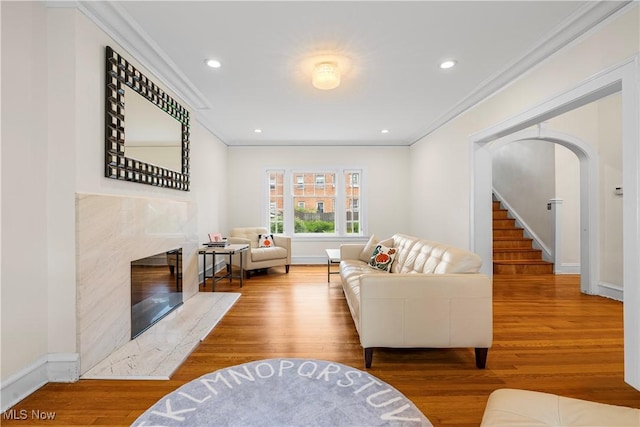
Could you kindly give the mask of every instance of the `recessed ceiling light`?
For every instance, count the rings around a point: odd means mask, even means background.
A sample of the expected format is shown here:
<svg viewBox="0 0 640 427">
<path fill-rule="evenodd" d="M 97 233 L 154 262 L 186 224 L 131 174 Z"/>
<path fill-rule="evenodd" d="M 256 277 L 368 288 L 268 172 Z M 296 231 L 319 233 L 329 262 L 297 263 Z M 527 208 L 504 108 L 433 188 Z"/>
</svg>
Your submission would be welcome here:
<svg viewBox="0 0 640 427">
<path fill-rule="evenodd" d="M 457 61 L 453 60 L 446 60 L 441 63 L 440 66 L 441 69 L 448 69 L 453 67 L 456 65 Z"/>
<path fill-rule="evenodd" d="M 262 129 L 254 129 L 254 133 L 262 133 Z"/>
<path fill-rule="evenodd" d="M 386 134 L 390 132 L 389 129 L 383 129 L 382 128 L 381 133 Z"/>
<path fill-rule="evenodd" d="M 220 61 L 213 59 L 206 59 L 205 61 L 206 65 L 212 68 L 220 68 L 221 66 L 221 65 Z"/>
</svg>

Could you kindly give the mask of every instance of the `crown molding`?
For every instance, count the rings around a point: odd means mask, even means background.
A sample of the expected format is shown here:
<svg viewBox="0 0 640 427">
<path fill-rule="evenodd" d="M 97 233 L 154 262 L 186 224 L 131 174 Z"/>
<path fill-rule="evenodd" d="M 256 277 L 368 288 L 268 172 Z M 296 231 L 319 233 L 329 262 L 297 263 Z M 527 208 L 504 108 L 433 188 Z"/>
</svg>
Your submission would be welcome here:
<svg viewBox="0 0 640 427">
<path fill-rule="evenodd" d="M 554 31 L 548 33 L 542 38 L 530 49 L 524 52 L 501 70 L 493 74 L 468 95 L 424 129 L 409 145 L 412 145 L 474 106 L 493 95 L 552 55 L 571 43 L 616 13 L 628 7 L 635 7 L 634 0 L 625 0 L 623 1 L 600 1 L 588 2 L 558 25 Z"/>
<path fill-rule="evenodd" d="M 76 1 L 66 3 L 77 8 L 139 62 L 152 73 L 188 105 L 194 110 L 210 110 L 211 106 L 205 97 L 169 57 L 119 4 L 118 2 L 104 1 Z"/>
<path fill-rule="evenodd" d="M 408 141 L 405 145 L 412 145 L 474 106 L 498 92 L 549 57 L 576 40 L 613 15 L 637 3 L 633 0 L 621 1 L 589 1 L 542 38 L 530 49 L 524 52 L 501 70 L 490 76 L 465 97 Z M 51 7 L 75 7 L 85 15 L 177 95 L 193 110 L 208 110 L 212 108 L 207 99 L 170 58 L 117 2 L 81 0 L 59 1 L 48 0 L 47 4 Z M 200 114 L 196 120 L 211 132 L 212 125 Z"/>
</svg>

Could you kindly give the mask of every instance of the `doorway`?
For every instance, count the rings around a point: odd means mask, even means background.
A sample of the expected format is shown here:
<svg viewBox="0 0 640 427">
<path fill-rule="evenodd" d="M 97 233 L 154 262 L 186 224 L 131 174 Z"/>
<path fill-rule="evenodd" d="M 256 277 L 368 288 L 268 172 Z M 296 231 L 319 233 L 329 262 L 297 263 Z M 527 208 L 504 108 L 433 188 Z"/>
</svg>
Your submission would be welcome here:
<svg viewBox="0 0 640 427">
<path fill-rule="evenodd" d="M 580 260 L 581 292 L 589 294 L 597 294 L 598 289 L 600 260 L 599 245 L 600 228 L 599 215 L 599 157 L 597 151 L 589 144 L 574 136 L 546 129 L 541 124 L 536 127 L 517 132 L 498 139 L 488 144 L 486 148 L 492 157 L 495 153 L 506 145 L 521 141 L 545 141 L 560 145 L 568 149 L 576 155 L 579 161 L 580 179 Z M 493 165 L 489 165 L 490 170 Z"/>
</svg>

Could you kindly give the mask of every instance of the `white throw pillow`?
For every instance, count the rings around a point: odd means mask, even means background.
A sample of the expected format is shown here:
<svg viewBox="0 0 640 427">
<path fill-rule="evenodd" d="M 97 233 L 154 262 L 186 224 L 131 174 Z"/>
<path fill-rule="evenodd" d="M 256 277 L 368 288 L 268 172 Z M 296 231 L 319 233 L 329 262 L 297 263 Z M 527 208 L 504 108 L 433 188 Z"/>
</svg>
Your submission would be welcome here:
<svg viewBox="0 0 640 427">
<path fill-rule="evenodd" d="M 371 235 L 370 239 L 369 240 L 364 247 L 359 256 L 360 261 L 369 262 L 374 249 L 378 243 L 378 240 L 375 235 Z"/>
</svg>

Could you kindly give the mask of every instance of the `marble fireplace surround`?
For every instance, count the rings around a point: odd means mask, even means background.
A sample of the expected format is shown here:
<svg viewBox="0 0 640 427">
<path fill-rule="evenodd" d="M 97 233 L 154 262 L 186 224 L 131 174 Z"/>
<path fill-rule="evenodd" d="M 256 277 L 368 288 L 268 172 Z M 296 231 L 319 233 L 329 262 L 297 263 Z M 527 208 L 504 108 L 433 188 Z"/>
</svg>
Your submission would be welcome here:
<svg viewBox="0 0 640 427">
<path fill-rule="evenodd" d="M 180 247 L 183 249 L 183 302 L 198 293 L 197 224 L 197 210 L 194 202 L 143 197 L 80 193 L 76 193 L 76 234 L 77 282 L 77 343 L 80 355 L 80 374 L 83 374 L 112 353 L 130 341 L 131 332 L 130 303 L 130 261 Z"/>
</svg>

